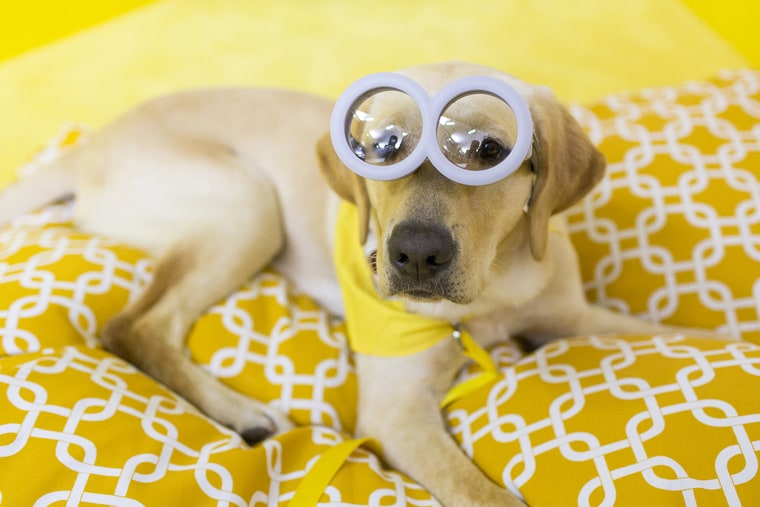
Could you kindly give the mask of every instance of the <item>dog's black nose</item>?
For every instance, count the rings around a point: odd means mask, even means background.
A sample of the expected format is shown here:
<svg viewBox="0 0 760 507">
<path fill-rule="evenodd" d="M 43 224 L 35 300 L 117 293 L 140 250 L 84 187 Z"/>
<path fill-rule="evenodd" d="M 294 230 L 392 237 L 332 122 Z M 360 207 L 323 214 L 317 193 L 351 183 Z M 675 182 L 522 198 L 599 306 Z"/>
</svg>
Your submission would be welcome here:
<svg viewBox="0 0 760 507">
<path fill-rule="evenodd" d="M 455 245 L 451 234 L 446 228 L 436 225 L 429 225 L 414 221 L 406 221 L 395 226 L 391 234 L 388 244 L 390 262 L 402 276 L 419 281 L 424 281 L 431 278 L 448 267 L 455 255 Z"/>
</svg>

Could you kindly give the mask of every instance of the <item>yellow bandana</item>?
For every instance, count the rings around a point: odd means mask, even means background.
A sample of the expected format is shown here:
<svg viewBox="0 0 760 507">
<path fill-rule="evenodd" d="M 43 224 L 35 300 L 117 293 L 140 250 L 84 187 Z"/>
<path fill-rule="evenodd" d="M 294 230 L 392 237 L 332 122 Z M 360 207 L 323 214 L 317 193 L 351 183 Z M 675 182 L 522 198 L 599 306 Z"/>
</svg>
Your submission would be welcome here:
<svg viewBox="0 0 760 507">
<path fill-rule="evenodd" d="M 421 352 L 447 338 L 456 339 L 467 356 L 481 367 L 484 372 L 452 387 L 440 406 L 446 406 L 469 393 L 495 380 L 499 374 L 488 353 L 480 347 L 468 333 L 457 328 L 450 322 L 410 313 L 405 309 L 400 301 L 383 299 L 373 285 L 373 276 L 358 237 L 358 213 L 353 205 L 343 202 L 338 215 L 334 261 L 342 291 L 349 342 L 353 351 L 361 354 L 388 357 L 397 357 Z"/>
</svg>

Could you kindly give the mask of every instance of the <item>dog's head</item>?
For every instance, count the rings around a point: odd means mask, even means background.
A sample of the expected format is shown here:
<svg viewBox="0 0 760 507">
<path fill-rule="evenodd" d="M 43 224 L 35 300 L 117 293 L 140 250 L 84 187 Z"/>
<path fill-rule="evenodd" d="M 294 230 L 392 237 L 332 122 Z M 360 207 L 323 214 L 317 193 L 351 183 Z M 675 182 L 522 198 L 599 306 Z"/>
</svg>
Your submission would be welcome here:
<svg viewBox="0 0 760 507">
<path fill-rule="evenodd" d="M 318 154 L 323 173 L 335 192 L 358 207 L 361 227 L 360 236 L 364 242 L 370 232 L 377 242 L 376 266 L 380 289 L 387 296 L 398 295 L 416 300 L 433 301 L 444 299 L 459 304 L 469 304 L 475 300 L 490 279 L 509 267 L 510 261 L 515 255 L 531 256 L 540 263 L 546 252 L 550 216 L 568 208 L 586 194 L 602 176 L 605 165 L 604 158 L 593 146 L 579 125 L 548 89 L 529 85 L 489 68 L 462 63 L 448 63 L 416 67 L 400 72 L 417 81 L 431 96 L 453 79 L 471 75 L 487 75 L 504 80 L 521 94 L 528 104 L 533 118 L 535 133 L 532 155 L 518 170 L 502 180 L 484 186 L 468 186 L 446 179 L 427 160 L 412 174 L 397 180 L 378 181 L 362 178 L 346 168 L 335 154 L 329 135 L 319 141 Z M 513 115 L 503 113 L 504 104 L 493 96 L 472 94 L 466 101 L 459 101 L 444 113 L 446 117 L 479 130 L 494 133 L 488 139 L 498 143 L 478 151 L 480 157 L 498 156 L 499 150 L 509 150 L 516 137 L 517 127 Z M 411 99 L 400 94 L 384 94 L 371 105 L 373 117 L 393 118 L 395 123 L 410 125 L 419 120 Z"/>
</svg>

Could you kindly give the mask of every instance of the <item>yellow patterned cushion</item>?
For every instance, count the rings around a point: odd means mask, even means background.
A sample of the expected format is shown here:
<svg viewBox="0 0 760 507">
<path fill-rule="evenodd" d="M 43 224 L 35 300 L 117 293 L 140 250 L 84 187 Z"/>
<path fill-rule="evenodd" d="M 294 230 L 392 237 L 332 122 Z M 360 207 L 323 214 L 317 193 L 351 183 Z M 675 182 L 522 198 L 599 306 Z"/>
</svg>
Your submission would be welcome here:
<svg viewBox="0 0 760 507">
<path fill-rule="evenodd" d="M 136 371 L 132 366 L 102 351 L 81 345 L 60 347 L 54 351 L 7 356 L 0 363 L 0 504 L 11 506 L 34 505 L 77 505 L 152 506 L 285 505 L 316 458 L 345 437 L 331 428 L 303 427 L 275 437 L 254 448 L 246 448 L 238 435 L 213 423 L 158 384 Z M 376 457 L 361 449 L 356 451 L 338 474 L 327 493 L 332 501 L 356 505 L 372 505 L 370 496 L 385 491 L 403 504 L 433 505 L 427 492 L 396 472 L 384 470 Z"/>
<path fill-rule="evenodd" d="M 717 328 L 724 333 L 760 343 L 760 142 L 757 135 L 760 122 L 760 71 L 725 72 L 714 80 L 612 96 L 602 102 L 573 111 L 606 156 L 609 164 L 605 179 L 582 204 L 568 214 L 569 229 L 581 262 L 582 274 L 589 298 L 610 307 L 674 325 Z"/>
<path fill-rule="evenodd" d="M 504 379 L 449 407 L 448 416 L 454 437 L 479 466 L 496 482 L 512 482 L 531 505 L 570 506 L 760 505 L 760 403 L 760 346 L 751 343 L 677 337 L 630 337 L 559 340 L 504 369 Z"/>
<path fill-rule="evenodd" d="M 124 306 L 130 298 L 134 298 L 150 276 L 151 263 L 141 251 L 100 238 L 88 236 L 77 231 L 69 224 L 70 208 L 65 206 L 50 206 L 39 214 L 26 217 L 14 227 L 0 232 L 0 355 L 36 351 L 44 347 L 81 343 L 96 344 L 99 331 L 104 322 Z"/>
<path fill-rule="evenodd" d="M 272 271 L 264 271 L 227 299 L 213 307 L 199 319 L 190 334 L 188 342 L 192 357 L 228 385 L 264 402 L 275 401 L 299 425 L 315 424 L 351 432 L 355 418 L 356 381 L 347 346 L 343 322 L 330 316 L 305 295 L 295 292 L 285 278 Z"/>
<path fill-rule="evenodd" d="M 342 325 L 270 270 L 258 275 L 198 319 L 188 341 L 191 356 L 223 381 L 249 395 L 281 406 L 300 427 L 249 450 L 236 435 L 212 422 L 124 362 L 97 348 L 98 329 L 151 279 L 152 261 L 136 250 L 76 231 L 69 223 L 70 205 L 55 205 L 0 231 L 0 505 L 64 502 L 121 505 L 285 505 L 319 456 L 351 433 L 355 417 L 356 384 Z M 760 347 L 749 343 L 667 337 L 625 336 L 612 339 L 589 337 L 560 341 L 524 358 L 509 342 L 490 351 L 504 376 L 451 405 L 446 412 L 454 439 L 494 481 L 518 489 L 532 505 L 760 505 L 758 462 L 760 455 Z M 686 325 L 709 324 L 755 337 L 759 295 L 757 266 L 746 264 L 757 246 L 758 146 L 751 143 L 746 120 L 756 113 L 757 73 L 737 73 L 706 83 L 611 98 L 604 103 L 576 110 L 612 163 L 610 174 L 598 193 L 570 212 L 571 235 L 579 249 L 588 294 L 603 303 Z M 331 505 L 435 505 L 429 494 L 401 474 L 383 468 L 375 455 L 358 449 L 338 473 L 321 499 Z M 692 139 L 701 149 L 723 154 L 704 158 L 705 172 L 671 163 L 684 153 L 694 161 L 694 149 L 684 148 L 667 157 L 663 131 L 685 145 L 684 124 L 706 122 L 697 113 L 723 103 L 713 94 L 705 106 L 704 93 L 726 94 L 732 124 L 722 122 L 716 132 L 732 138 L 729 149 L 704 137 Z M 700 293 L 723 297 L 722 310 L 709 310 L 712 299 L 699 300 Z M 705 181 L 708 197 L 689 191 Z M 718 211 L 691 204 L 698 197 Z M 740 277 L 729 268 L 745 262 Z M 714 161 L 731 162 L 718 173 Z M 720 264 L 711 254 L 725 252 Z M 654 114 L 667 117 L 656 124 Z"/>
</svg>

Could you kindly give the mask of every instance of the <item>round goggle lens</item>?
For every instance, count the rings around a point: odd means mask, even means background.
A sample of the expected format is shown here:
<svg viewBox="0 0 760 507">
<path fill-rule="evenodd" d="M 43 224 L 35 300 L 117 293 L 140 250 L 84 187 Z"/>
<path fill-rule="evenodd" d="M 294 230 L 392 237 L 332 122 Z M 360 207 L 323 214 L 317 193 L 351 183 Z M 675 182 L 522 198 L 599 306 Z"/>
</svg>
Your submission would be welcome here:
<svg viewBox="0 0 760 507">
<path fill-rule="evenodd" d="M 379 166 L 396 164 L 410 155 L 419 141 L 422 129 L 422 113 L 414 100 L 404 92 L 388 89 L 373 91 L 360 97 L 353 105 L 349 112 L 350 118 L 348 125 L 348 141 L 355 156 L 368 164 Z"/>
<path fill-rule="evenodd" d="M 503 100 L 487 93 L 472 93 L 457 98 L 447 105 L 438 119 L 436 137 L 439 148 L 448 161 L 465 170 L 478 171 L 492 168 L 506 159 L 514 145 L 517 133 L 517 120 L 511 107 Z"/>
</svg>

